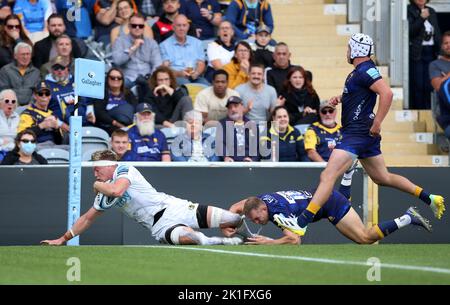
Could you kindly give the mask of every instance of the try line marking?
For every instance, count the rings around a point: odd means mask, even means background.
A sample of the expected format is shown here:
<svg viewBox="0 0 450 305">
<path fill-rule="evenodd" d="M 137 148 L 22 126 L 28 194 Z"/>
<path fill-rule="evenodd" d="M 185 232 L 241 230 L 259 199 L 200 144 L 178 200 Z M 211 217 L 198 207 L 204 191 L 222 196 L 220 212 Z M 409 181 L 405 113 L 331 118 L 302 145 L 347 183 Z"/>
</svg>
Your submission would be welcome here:
<svg viewBox="0 0 450 305">
<path fill-rule="evenodd" d="M 281 259 L 302 261 L 311 262 L 321 263 L 343 265 L 366 266 L 372 266 L 372 264 L 366 262 L 341 260 L 321 258 L 317 258 L 298 256 L 275 255 L 269 254 L 249 252 L 235 251 L 231 251 L 215 249 L 210 249 L 197 247 L 181 246 L 162 246 L 159 245 L 155 246 L 135 246 L 137 247 L 160 248 L 169 249 L 173 249 L 191 251 L 199 251 L 216 253 L 232 255 L 243 256 L 258 257 L 276 259 Z M 450 274 L 450 269 L 423 266 L 405 265 L 384 263 L 380 263 L 380 268 L 385 268 L 403 270 L 408 270 L 428 272 L 444 274 Z M 125 246 L 128 247 L 135 247 L 133 246 Z"/>
</svg>

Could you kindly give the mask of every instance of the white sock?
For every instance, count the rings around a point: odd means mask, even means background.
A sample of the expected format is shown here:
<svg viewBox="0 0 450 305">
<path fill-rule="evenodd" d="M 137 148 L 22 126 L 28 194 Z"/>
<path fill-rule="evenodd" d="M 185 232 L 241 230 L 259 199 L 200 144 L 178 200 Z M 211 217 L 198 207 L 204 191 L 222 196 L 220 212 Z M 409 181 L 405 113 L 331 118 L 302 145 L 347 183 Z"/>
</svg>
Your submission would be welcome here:
<svg viewBox="0 0 450 305">
<path fill-rule="evenodd" d="M 200 232 L 195 231 L 191 232 L 188 232 L 188 234 L 186 234 L 190 239 L 194 241 L 199 245 L 218 245 L 223 244 L 222 238 L 216 237 L 208 237 L 202 233 Z"/>
<path fill-rule="evenodd" d="M 408 215 L 406 214 L 398 218 L 394 219 L 394 220 L 398 227 L 400 229 L 410 224 L 411 224 L 411 217 Z"/>
</svg>

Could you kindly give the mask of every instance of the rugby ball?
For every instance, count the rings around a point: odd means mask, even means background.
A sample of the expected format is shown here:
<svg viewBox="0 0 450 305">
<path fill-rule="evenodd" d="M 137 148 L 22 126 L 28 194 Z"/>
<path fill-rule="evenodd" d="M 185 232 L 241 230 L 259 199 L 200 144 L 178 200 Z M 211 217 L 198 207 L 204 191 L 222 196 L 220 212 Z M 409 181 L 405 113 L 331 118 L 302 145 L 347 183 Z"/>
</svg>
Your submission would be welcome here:
<svg viewBox="0 0 450 305">
<path fill-rule="evenodd" d="M 104 210 L 111 208 L 117 202 L 118 198 L 109 197 L 99 192 L 96 196 L 94 201 L 94 205 Z"/>
</svg>

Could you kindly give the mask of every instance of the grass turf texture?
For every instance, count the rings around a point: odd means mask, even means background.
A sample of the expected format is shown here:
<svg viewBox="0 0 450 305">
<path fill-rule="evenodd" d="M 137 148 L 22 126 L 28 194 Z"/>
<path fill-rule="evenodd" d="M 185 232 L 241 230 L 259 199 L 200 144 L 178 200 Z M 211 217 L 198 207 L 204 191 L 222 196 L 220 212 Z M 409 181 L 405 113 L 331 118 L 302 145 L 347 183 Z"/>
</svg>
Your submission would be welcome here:
<svg viewBox="0 0 450 305">
<path fill-rule="evenodd" d="M 31 246 L 29 247 L 0 247 L 0 284 L 73 284 L 66 279 L 67 270 L 71 267 L 65 264 L 70 257 L 78 257 L 81 262 L 81 282 L 74 282 L 84 284 L 375 284 L 450 284 L 450 274 L 424 271 L 381 268 L 381 282 L 367 282 L 366 275 L 370 266 L 335 264 L 295 260 L 277 257 L 260 257 L 219 253 L 181 249 L 149 247 L 99 246 L 65 247 L 55 247 Z M 364 263 L 371 257 L 378 257 L 382 264 L 392 264 L 450 269 L 450 245 L 378 245 L 370 246 L 348 245 L 312 245 L 292 246 L 241 246 L 187 247 L 236 252 L 259 253 L 280 256 L 294 256 L 329 259 L 343 261 L 356 261 Z"/>
</svg>

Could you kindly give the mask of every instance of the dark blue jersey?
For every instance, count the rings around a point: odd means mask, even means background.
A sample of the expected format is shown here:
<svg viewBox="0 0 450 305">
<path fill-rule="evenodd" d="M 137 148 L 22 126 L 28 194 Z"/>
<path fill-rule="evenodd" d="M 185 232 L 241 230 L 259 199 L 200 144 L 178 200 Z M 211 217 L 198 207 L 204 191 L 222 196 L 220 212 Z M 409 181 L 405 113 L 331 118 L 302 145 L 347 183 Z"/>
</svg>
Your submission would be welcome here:
<svg viewBox="0 0 450 305">
<path fill-rule="evenodd" d="M 344 135 L 351 134 L 357 134 L 368 135 L 375 116 L 373 110 L 376 103 L 377 94 L 369 88 L 377 81 L 382 78 L 373 61 L 369 60 L 358 65 L 349 75 L 346 80 L 344 90 L 342 97 L 342 122 Z"/>
<path fill-rule="evenodd" d="M 266 205 L 268 209 L 269 220 L 274 223 L 274 215 L 282 213 L 286 217 L 292 217 L 290 216 L 298 217 L 307 207 L 311 201 L 313 192 L 305 191 L 294 191 L 281 191 L 273 193 L 269 193 L 258 196 Z M 333 191 L 330 197 L 324 205 L 316 214 L 313 220 L 313 222 L 326 218 L 335 225 L 347 214 L 351 206 L 349 201 L 343 195 L 336 191 Z"/>
</svg>

